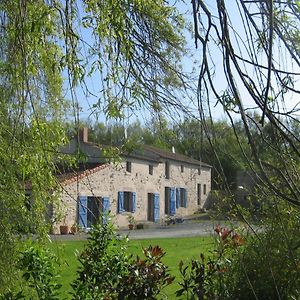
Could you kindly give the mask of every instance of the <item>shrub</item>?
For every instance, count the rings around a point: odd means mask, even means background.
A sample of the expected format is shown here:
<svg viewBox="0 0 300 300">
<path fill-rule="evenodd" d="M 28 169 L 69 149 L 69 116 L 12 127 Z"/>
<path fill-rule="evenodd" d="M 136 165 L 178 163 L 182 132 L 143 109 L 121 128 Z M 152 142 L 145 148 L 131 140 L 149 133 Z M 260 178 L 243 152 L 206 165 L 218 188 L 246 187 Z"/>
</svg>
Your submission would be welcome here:
<svg viewBox="0 0 300 300">
<path fill-rule="evenodd" d="M 28 286 L 34 291 L 36 296 L 41 300 L 57 300 L 61 299 L 59 296 L 59 290 L 61 285 L 57 283 L 58 276 L 56 271 L 56 267 L 57 259 L 48 249 L 44 250 L 36 246 L 32 246 L 22 252 L 19 261 L 19 267 L 23 273 L 23 278 L 28 282 Z"/>
<path fill-rule="evenodd" d="M 279 299 L 300 299 L 300 241 L 299 237 L 300 227 L 300 214 L 299 209 L 288 205 L 269 201 L 266 205 L 261 207 L 261 213 L 263 217 L 256 226 L 256 233 L 248 234 L 246 240 L 234 231 L 218 226 L 215 230 L 218 235 L 217 245 L 210 258 L 206 261 L 202 255 L 200 260 L 194 260 L 185 267 L 181 261 L 179 268 L 182 276 L 181 287 L 177 292 L 177 297 L 186 294 L 188 299 L 264 299 L 268 300 Z"/>
<path fill-rule="evenodd" d="M 200 260 L 192 260 L 191 263 L 185 266 L 182 261 L 179 264 L 179 269 L 181 274 L 182 280 L 179 284 L 182 287 L 176 291 L 176 296 L 180 297 L 185 294 L 187 299 L 226 299 L 228 295 L 230 299 L 237 299 L 235 298 L 230 298 L 227 285 L 227 275 L 232 263 L 232 257 L 245 242 L 245 240 L 236 232 L 227 228 L 224 228 L 218 225 L 215 230 L 218 236 L 216 247 L 212 254 L 212 256 L 206 260 L 203 254 L 200 255 Z"/>
<path fill-rule="evenodd" d="M 233 258 L 232 265 L 227 277 L 228 289 L 233 298 L 238 299 L 286 299 L 300 299 L 300 252 L 299 233 L 300 226 L 299 211 L 294 208 L 281 207 L 279 216 L 272 208 L 269 213 L 275 213 L 264 221 L 264 226 L 259 234 L 250 236 L 247 243 L 239 255 Z"/>
<path fill-rule="evenodd" d="M 138 257 L 135 259 L 127 254 L 127 249 L 126 247 L 127 239 L 121 239 L 116 235 L 114 227 L 110 224 L 94 226 L 90 232 L 86 248 L 82 253 L 79 258 L 81 266 L 78 272 L 78 278 L 71 284 L 74 290 L 73 299 L 153 299 L 161 290 L 165 286 L 171 283 L 174 279 L 167 273 L 167 267 L 163 264 L 161 260 L 165 253 L 157 246 L 144 249 L 145 259 L 143 260 Z"/>
<path fill-rule="evenodd" d="M 137 256 L 136 260 L 131 260 L 128 266 L 128 274 L 123 277 L 120 282 L 119 287 L 119 291 L 118 299 L 130 299 L 134 300 L 143 299 L 156 299 L 156 297 L 164 287 L 172 283 L 175 277 L 171 277 L 166 266 L 161 261 L 165 253 L 159 246 L 152 247 L 151 246 L 144 250 L 144 254 L 147 259 L 141 259 Z"/>
<path fill-rule="evenodd" d="M 71 284 L 74 290 L 73 299 L 116 299 L 118 292 L 117 288 L 121 278 L 127 273 L 127 268 L 129 259 L 126 253 L 126 243 L 127 239 L 120 239 L 116 234 L 112 224 L 108 223 L 103 225 L 98 224 L 93 227 L 89 234 L 87 246 L 78 258 L 81 265 L 79 269 L 77 279 Z"/>
</svg>

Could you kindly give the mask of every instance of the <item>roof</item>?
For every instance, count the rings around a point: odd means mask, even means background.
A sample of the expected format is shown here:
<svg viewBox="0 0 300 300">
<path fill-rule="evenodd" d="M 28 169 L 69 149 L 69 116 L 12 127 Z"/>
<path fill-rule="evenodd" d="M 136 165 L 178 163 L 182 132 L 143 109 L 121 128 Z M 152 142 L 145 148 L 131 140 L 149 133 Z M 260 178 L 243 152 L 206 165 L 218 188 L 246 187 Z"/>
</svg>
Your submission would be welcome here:
<svg viewBox="0 0 300 300">
<path fill-rule="evenodd" d="M 169 151 L 151 146 L 143 145 L 138 147 L 132 151 L 121 154 L 125 158 L 129 157 L 144 160 L 151 162 L 157 163 L 169 160 L 177 161 L 183 163 L 194 165 L 194 166 L 211 168 L 211 166 L 205 163 L 182 154 L 177 153 L 173 153 Z M 95 163 L 104 163 L 105 159 L 102 153 L 103 149 L 106 149 L 110 146 L 96 144 L 96 143 L 80 141 L 80 151 L 84 153 L 87 157 L 88 162 Z M 75 140 L 71 140 L 70 144 L 62 149 L 62 152 L 68 154 L 76 154 L 77 150 L 77 141 Z"/>
<path fill-rule="evenodd" d="M 149 151 L 159 156 L 160 156 L 161 159 L 172 160 L 190 164 L 205 167 L 211 168 L 211 166 L 205 163 L 187 156 L 182 154 L 176 153 L 171 152 L 166 150 L 157 148 L 152 146 L 145 145 L 144 148 L 147 151 Z"/>
<path fill-rule="evenodd" d="M 103 164 L 105 165 L 100 165 L 94 168 L 89 169 L 81 171 L 74 171 L 67 173 L 62 174 L 57 176 L 58 181 L 63 185 L 65 185 L 73 183 L 90 175 L 106 168 L 110 165 L 108 164 Z"/>
</svg>

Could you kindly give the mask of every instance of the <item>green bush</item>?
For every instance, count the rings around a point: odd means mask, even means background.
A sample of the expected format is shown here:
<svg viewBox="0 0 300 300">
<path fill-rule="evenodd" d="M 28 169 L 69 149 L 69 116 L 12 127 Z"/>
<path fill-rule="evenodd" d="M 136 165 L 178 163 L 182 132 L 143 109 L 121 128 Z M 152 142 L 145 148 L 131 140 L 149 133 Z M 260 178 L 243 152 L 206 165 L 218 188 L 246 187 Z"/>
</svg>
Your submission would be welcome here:
<svg viewBox="0 0 300 300">
<path fill-rule="evenodd" d="M 168 272 L 168 268 L 163 264 L 161 260 L 165 253 L 159 246 L 153 247 L 151 246 L 144 250 L 144 254 L 147 259 L 141 259 L 138 257 L 134 260 L 130 260 L 130 264 L 128 266 L 128 273 L 120 280 L 119 289 L 118 299 L 130 299 L 134 300 L 145 299 L 156 299 L 156 297 L 161 291 L 164 287 L 172 283 L 174 279 Z"/>
<path fill-rule="evenodd" d="M 117 297 L 118 291 L 118 287 L 120 280 L 127 272 L 129 262 L 129 258 L 126 253 L 126 239 L 122 239 L 118 238 L 112 224 L 109 223 L 104 225 L 96 224 L 90 232 L 87 245 L 85 249 L 79 257 L 80 266 L 76 280 L 72 283 L 73 291 L 73 299 L 113 299 Z"/>
<path fill-rule="evenodd" d="M 229 293 L 235 299 L 282 299 L 300 299 L 300 241 L 299 237 L 300 229 L 300 225 L 299 210 L 291 207 L 286 207 L 280 206 L 280 214 L 277 213 L 279 207 L 275 209 L 270 208 L 268 216 L 264 221 L 264 225 L 259 234 L 249 236 L 246 244 L 237 256 L 233 257 L 232 263 L 226 279 Z"/>
<path fill-rule="evenodd" d="M 28 284 L 31 289 L 36 297 L 41 300 L 58 300 L 62 298 L 59 295 L 59 290 L 61 285 L 57 283 L 58 276 L 56 271 L 56 267 L 57 259 L 49 250 L 45 250 L 35 245 L 30 247 L 21 253 L 19 261 L 19 267 L 23 273 L 23 277 Z"/>
<path fill-rule="evenodd" d="M 144 249 L 145 259 L 141 259 L 138 257 L 135 259 L 127 254 L 127 246 L 126 248 L 127 239 L 122 239 L 117 236 L 113 227 L 110 223 L 105 225 L 97 225 L 93 227 L 89 235 L 87 246 L 80 256 L 79 259 L 81 266 L 78 272 L 78 278 L 71 284 L 74 290 L 73 295 L 73 299 L 150 299 L 154 299 L 158 295 L 162 288 L 171 283 L 173 279 L 168 273 L 167 267 L 160 261 L 165 254 L 159 246 Z"/>
</svg>

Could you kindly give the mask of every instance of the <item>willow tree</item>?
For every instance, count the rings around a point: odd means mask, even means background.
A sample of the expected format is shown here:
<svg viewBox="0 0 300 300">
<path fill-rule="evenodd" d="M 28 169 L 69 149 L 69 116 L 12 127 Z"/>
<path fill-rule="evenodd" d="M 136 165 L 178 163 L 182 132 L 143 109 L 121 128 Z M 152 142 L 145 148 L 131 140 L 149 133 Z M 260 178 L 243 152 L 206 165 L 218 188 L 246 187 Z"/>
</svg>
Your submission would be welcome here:
<svg viewBox="0 0 300 300">
<path fill-rule="evenodd" d="M 198 96 L 200 110 L 202 114 L 208 106 L 213 96 L 218 104 L 222 107 L 234 127 L 233 119 L 240 118 L 245 130 L 251 150 L 251 156 L 245 156 L 248 162 L 248 168 L 253 170 L 258 180 L 265 186 L 287 202 L 296 206 L 300 206 L 299 179 L 299 137 L 292 129 L 292 124 L 299 121 L 298 117 L 299 103 L 297 99 L 299 92 L 297 81 L 300 74 L 299 63 L 299 5 L 298 1 L 236 1 L 230 5 L 221 0 L 215 1 L 215 6 L 209 5 L 204 1 L 193 2 L 195 26 L 195 45 L 201 47 L 202 55 L 202 61 L 199 75 Z M 261 157 L 254 137 L 258 132 L 270 154 L 269 159 Z M 275 140 L 272 144 L 265 139 L 265 133 L 263 129 L 267 122 Z M 222 64 L 218 70 L 217 80 L 214 80 L 215 58 L 217 54 Z M 277 180 L 284 183 L 284 187 L 273 183 Z M 274 181 L 270 181 L 270 175 L 277 177 Z M 261 117 L 254 119 L 253 115 Z M 237 135 L 237 144 L 240 137 Z M 214 57 L 209 56 L 213 53 Z"/>
<path fill-rule="evenodd" d="M 178 70 L 179 57 L 183 50 L 183 20 L 176 9 L 162 0 L 149 1 L 139 0 L 86 1 L 60 0 L 5 0 L 0 2 L 0 159 L 1 164 L 0 187 L 0 292 L 9 288 L 13 283 L 15 255 L 19 245 L 18 241 L 28 237 L 32 232 L 44 237 L 49 228 L 45 226 L 47 208 L 54 200 L 53 192 L 57 184 L 55 177 L 56 163 L 62 158 L 57 150 L 66 140 L 62 125 L 69 107 L 77 122 L 79 101 L 76 97 L 77 88 L 86 84 L 88 76 L 95 73 L 99 79 L 99 100 L 94 109 L 102 108 L 109 117 L 122 117 L 123 106 L 133 106 L 148 105 L 157 110 L 161 109 L 160 99 L 174 100 L 171 90 L 182 85 L 183 76 Z M 29 196 L 25 191 L 30 190 Z"/>
<path fill-rule="evenodd" d="M 200 119 L 205 133 L 209 127 L 206 121 L 213 122 L 211 106 L 218 105 L 224 112 L 232 126 L 240 151 L 244 156 L 245 165 L 258 185 L 257 190 L 249 191 L 250 196 L 261 200 L 261 210 L 265 207 L 263 222 L 264 234 L 258 234 L 251 237 L 252 242 L 245 252 L 239 254 L 238 277 L 232 275 L 227 284 L 232 286 L 230 299 L 290 299 L 299 297 L 299 274 L 297 270 L 300 258 L 299 224 L 300 206 L 300 141 L 298 132 L 300 103 L 299 99 L 300 53 L 299 42 L 300 8 L 299 1 L 275 1 L 242 0 L 230 1 L 218 0 L 214 1 L 192 0 L 195 37 L 194 41 L 202 56 L 199 70 L 197 99 Z M 237 129 L 236 124 L 243 127 L 243 131 L 247 139 L 247 143 L 243 143 Z M 217 141 L 207 135 L 213 148 Z M 232 196 L 232 205 L 241 213 Z M 243 214 L 245 222 L 250 220 Z M 262 277 L 265 284 L 260 284 Z M 238 294 L 246 290 L 246 294 Z"/>
</svg>

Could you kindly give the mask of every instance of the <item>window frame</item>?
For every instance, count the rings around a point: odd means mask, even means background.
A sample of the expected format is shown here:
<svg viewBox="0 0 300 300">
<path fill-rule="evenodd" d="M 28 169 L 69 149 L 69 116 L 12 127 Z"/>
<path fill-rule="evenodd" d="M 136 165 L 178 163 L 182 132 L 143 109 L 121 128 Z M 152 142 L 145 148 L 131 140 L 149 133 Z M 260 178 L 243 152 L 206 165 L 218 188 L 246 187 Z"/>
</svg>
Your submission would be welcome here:
<svg viewBox="0 0 300 300">
<path fill-rule="evenodd" d="M 118 214 L 127 213 L 135 213 L 136 209 L 136 192 L 126 191 L 118 191 L 117 206 L 117 212 Z"/>
<path fill-rule="evenodd" d="M 133 208 L 133 193 L 128 191 L 124 191 L 123 205 L 124 211 L 125 212 L 132 212 Z"/>
</svg>

